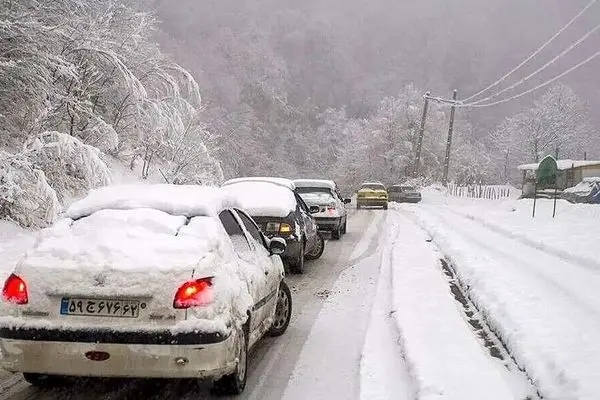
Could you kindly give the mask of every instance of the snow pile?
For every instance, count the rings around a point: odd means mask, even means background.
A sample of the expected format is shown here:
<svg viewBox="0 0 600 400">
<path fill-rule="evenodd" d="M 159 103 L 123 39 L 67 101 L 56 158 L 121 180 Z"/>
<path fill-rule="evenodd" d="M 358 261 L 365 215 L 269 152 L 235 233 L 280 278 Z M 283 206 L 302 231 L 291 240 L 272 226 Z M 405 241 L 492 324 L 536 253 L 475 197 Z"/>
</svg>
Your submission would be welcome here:
<svg viewBox="0 0 600 400">
<path fill-rule="evenodd" d="M 600 335 L 600 275 L 598 269 L 569 260 L 494 230 L 476 221 L 439 205 L 401 206 L 401 209 L 414 213 L 422 225 L 450 259 L 464 285 L 469 288 L 471 298 L 482 312 L 487 322 L 503 340 L 519 365 L 525 369 L 545 399 L 597 399 L 600 388 L 600 344 L 597 339 Z M 578 241 L 582 236 L 566 236 L 564 229 L 574 228 L 567 222 L 561 222 L 546 234 L 545 239 L 555 243 L 563 242 L 563 248 L 572 247 L 572 252 L 583 249 Z M 595 237 L 593 243 L 587 242 L 591 252 L 598 242 L 597 231 L 593 229 L 598 217 L 587 220 L 586 234 Z M 488 218 L 495 213 L 507 215 L 507 211 L 498 211 L 496 203 L 488 203 Z M 523 226 L 535 227 L 531 221 L 517 209 L 514 215 L 521 215 Z M 548 228 L 549 221 L 541 222 L 535 233 L 539 233 Z M 519 218 L 504 218 L 505 225 L 513 226 Z M 573 207 L 574 213 L 581 215 L 581 207 Z M 545 214 L 548 210 L 540 210 L 540 215 Z"/>
<path fill-rule="evenodd" d="M 573 187 L 568 188 L 563 191 L 569 193 L 577 194 L 581 196 L 589 196 L 595 190 L 597 190 L 600 185 L 600 177 L 589 177 L 583 179 L 580 183 Z"/>
<path fill-rule="evenodd" d="M 37 228 L 48 225 L 56 219 L 61 209 L 56 193 L 49 185 L 45 175 L 42 171 L 34 167 L 24 155 L 13 155 L 0 151 L 0 218 L 16 222 L 21 226 Z"/>
<path fill-rule="evenodd" d="M 227 183 L 222 189 L 237 198 L 241 205 L 241 208 L 245 210 L 254 217 L 278 217 L 282 218 L 287 216 L 296 209 L 296 199 L 292 190 L 288 187 L 274 183 L 258 181 L 242 181 Z"/>
<path fill-rule="evenodd" d="M 103 209 L 123 210 L 141 208 L 152 208 L 172 215 L 193 216 L 203 215 L 212 217 L 225 208 L 241 208 L 241 203 L 222 189 L 192 185 L 145 184 L 131 184 L 129 185 L 115 185 L 92 190 L 87 197 L 71 205 L 67 211 L 67 215 L 74 220 Z"/>
</svg>

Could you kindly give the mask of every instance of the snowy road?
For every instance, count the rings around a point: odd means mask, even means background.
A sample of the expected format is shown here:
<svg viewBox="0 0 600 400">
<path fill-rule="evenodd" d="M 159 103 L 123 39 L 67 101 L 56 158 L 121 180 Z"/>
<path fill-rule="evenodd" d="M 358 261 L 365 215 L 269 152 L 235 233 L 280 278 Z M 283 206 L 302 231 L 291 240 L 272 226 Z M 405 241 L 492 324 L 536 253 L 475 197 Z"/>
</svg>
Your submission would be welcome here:
<svg viewBox="0 0 600 400">
<path fill-rule="evenodd" d="M 307 264 L 307 270 L 303 276 L 289 276 L 288 280 L 294 296 L 294 315 L 288 332 L 280 338 L 266 338 L 258 344 L 251 356 L 250 369 L 246 392 L 236 399 L 277 399 L 330 398 L 334 392 L 337 399 L 359 399 L 359 370 L 361 353 L 379 273 L 378 268 L 370 268 L 371 264 L 361 266 L 361 261 L 366 259 L 376 251 L 385 213 L 381 210 L 353 210 L 349 217 L 348 234 L 339 241 L 329 241 L 322 259 Z M 202 385 L 186 382 L 173 383 L 156 381 L 117 381 L 104 384 L 84 381 L 78 386 L 61 389 L 42 390 L 31 387 L 23 382 L 16 386 L 13 395 L 5 398 L 12 400 L 98 399 L 176 399 L 180 400 L 204 398 L 211 398 L 208 385 Z M 313 327 L 324 304 L 334 302 L 341 296 L 345 296 L 344 305 L 349 298 L 357 298 L 351 309 L 345 309 L 353 315 L 341 316 L 326 328 L 323 324 Z M 328 354 L 321 346 L 334 347 L 337 342 L 343 351 L 332 351 L 344 359 L 328 358 Z M 345 270 L 346 272 L 341 284 L 335 282 Z M 304 389 L 312 387 L 312 394 L 307 398 Z M 338 340 L 339 336 L 345 338 L 341 344 Z M 361 281 L 357 286 L 353 281 Z M 310 335 L 310 343 L 305 346 Z"/>
</svg>

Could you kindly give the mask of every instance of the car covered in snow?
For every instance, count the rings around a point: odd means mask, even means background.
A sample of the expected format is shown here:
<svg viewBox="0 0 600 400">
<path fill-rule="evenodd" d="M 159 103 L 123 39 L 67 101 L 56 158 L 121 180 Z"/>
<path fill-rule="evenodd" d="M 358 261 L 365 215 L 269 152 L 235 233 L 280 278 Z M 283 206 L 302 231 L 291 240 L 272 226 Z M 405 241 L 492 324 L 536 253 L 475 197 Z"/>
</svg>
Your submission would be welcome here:
<svg viewBox="0 0 600 400">
<path fill-rule="evenodd" d="M 386 188 L 382 183 L 378 182 L 366 182 L 362 184 L 357 193 L 357 208 L 366 207 L 382 207 L 385 211 L 388 207 L 388 194 Z"/>
<path fill-rule="evenodd" d="M 415 187 L 408 185 L 392 185 L 387 189 L 388 195 L 388 201 L 402 203 L 402 202 L 417 203 L 421 201 L 422 199 L 421 193 Z"/>
<path fill-rule="evenodd" d="M 577 185 L 573 187 L 565 189 L 562 194 L 562 198 L 574 203 L 579 203 L 600 204 L 600 177 L 586 177 Z"/>
<path fill-rule="evenodd" d="M 351 199 L 343 199 L 340 194 L 335 182 L 330 180 L 304 179 L 294 180 L 296 191 L 308 206 L 318 206 L 320 212 L 313 214 L 320 230 L 331 232 L 333 239 L 340 239 L 341 235 L 347 232 L 347 211 L 345 205 L 350 203 Z"/>
<path fill-rule="evenodd" d="M 316 206 L 309 207 L 295 191 L 296 187 L 292 180 L 280 178 L 258 177 L 232 179 L 226 182 L 222 186 L 224 190 L 235 196 L 242 206 L 253 218 L 268 238 L 279 237 L 285 239 L 287 246 L 282 256 L 293 273 L 303 273 L 305 260 L 313 260 L 319 258 L 324 251 L 325 241 L 318 229 L 317 223 L 312 214 L 318 213 L 321 209 Z"/>
<path fill-rule="evenodd" d="M 22 372 L 26 381 L 34 385 L 51 386 L 58 376 L 167 378 L 196 378 L 213 380 L 215 391 L 232 394 L 242 393 L 246 382 L 248 351 L 264 335 L 282 335 L 289 324 L 292 303 L 290 292 L 284 280 L 284 267 L 279 255 L 285 251 L 285 241 L 266 238 L 236 200 L 218 188 L 166 185 L 125 185 L 97 189 L 70 207 L 63 219 L 41 233 L 36 245 L 19 263 L 5 282 L 0 322 L 0 364 L 9 371 Z"/>
</svg>

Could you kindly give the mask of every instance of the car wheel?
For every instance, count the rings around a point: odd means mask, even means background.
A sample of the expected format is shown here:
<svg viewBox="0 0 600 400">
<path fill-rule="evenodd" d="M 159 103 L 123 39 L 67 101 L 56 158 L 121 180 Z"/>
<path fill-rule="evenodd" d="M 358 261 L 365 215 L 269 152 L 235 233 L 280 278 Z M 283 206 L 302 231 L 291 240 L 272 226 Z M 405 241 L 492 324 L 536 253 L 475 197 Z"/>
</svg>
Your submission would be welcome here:
<svg viewBox="0 0 600 400">
<path fill-rule="evenodd" d="M 32 373 L 23 373 L 24 380 L 28 383 L 35 387 L 44 388 L 51 388 L 61 386 L 64 382 L 59 377 L 51 375 L 40 374 Z"/>
<path fill-rule="evenodd" d="M 214 382 L 213 390 L 216 394 L 225 395 L 239 395 L 244 391 L 247 379 L 248 357 L 248 328 L 249 324 L 248 323 L 241 328 L 240 335 L 238 357 L 238 363 L 233 373 L 226 375 Z"/>
<path fill-rule="evenodd" d="M 383 206 L 383 210 L 387 210 L 388 208 L 388 203 L 384 203 Z"/>
<path fill-rule="evenodd" d="M 347 233 L 347 217 L 346 219 L 345 217 L 343 226 L 342 231 L 342 233 L 345 234 Z"/>
<path fill-rule="evenodd" d="M 325 243 L 324 239 L 321 233 L 317 233 L 317 243 L 315 247 L 311 252 L 307 253 L 306 252 L 305 258 L 308 260 L 314 260 L 320 258 L 324 251 Z"/>
<path fill-rule="evenodd" d="M 361 205 L 358 203 L 357 202 L 356 208 L 359 209 L 361 208 Z"/>
<path fill-rule="evenodd" d="M 292 311 L 292 296 L 289 288 L 285 281 L 282 281 L 279 288 L 276 308 L 273 323 L 268 333 L 270 336 L 274 337 L 282 335 L 287 329 L 290 322 Z"/>
<path fill-rule="evenodd" d="M 301 243 L 302 243 L 300 247 L 300 252 L 297 258 L 290 262 L 290 269 L 292 273 L 297 274 L 303 274 L 305 255 L 305 245 L 306 245 L 302 239 Z"/>
</svg>

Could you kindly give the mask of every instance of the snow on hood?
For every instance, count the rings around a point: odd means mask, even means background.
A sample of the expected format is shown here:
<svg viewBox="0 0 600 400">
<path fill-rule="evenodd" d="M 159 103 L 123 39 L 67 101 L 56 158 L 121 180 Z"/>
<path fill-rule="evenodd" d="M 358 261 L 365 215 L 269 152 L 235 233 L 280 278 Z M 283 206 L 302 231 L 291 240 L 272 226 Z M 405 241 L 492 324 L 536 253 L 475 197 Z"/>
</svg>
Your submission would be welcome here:
<svg viewBox="0 0 600 400">
<path fill-rule="evenodd" d="M 221 189 L 236 197 L 237 201 L 241 203 L 241 208 L 245 210 L 253 217 L 285 217 L 296 209 L 296 199 L 292 190 L 288 188 L 274 183 L 254 181 L 241 181 L 237 183 L 229 183 Z"/>
<path fill-rule="evenodd" d="M 218 188 L 193 185 L 148 184 L 133 184 L 131 185 L 118 185 L 104 187 L 92 190 L 87 197 L 71 205 L 67 211 L 67 216 L 72 219 L 77 219 L 92 214 L 97 211 L 107 209 L 125 210 L 129 209 L 150 208 L 163 211 L 171 215 L 196 216 L 202 215 L 209 216 L 216 216 L 223 208 L 235 208 L 240 206 L 233 197 L 229 196 L 222 190 Z"/>
<path fill-rule="evenodd" d="M 189 220 L 187 217 L 170 215 L 162 211 L 150 209 L 138 209 L 134 210 L 101 210 L 79 220 L 65 219 L 43 231 L 35 248 L 28 253 L 21 263 L 25 266 L 80 269 L 101 267 L 113 269 L 154 270 L 193 266 L 206 254 L 218 248 L 225 233 L 217 220 L 212 217 L 195 217 Z"/>
</svg>

